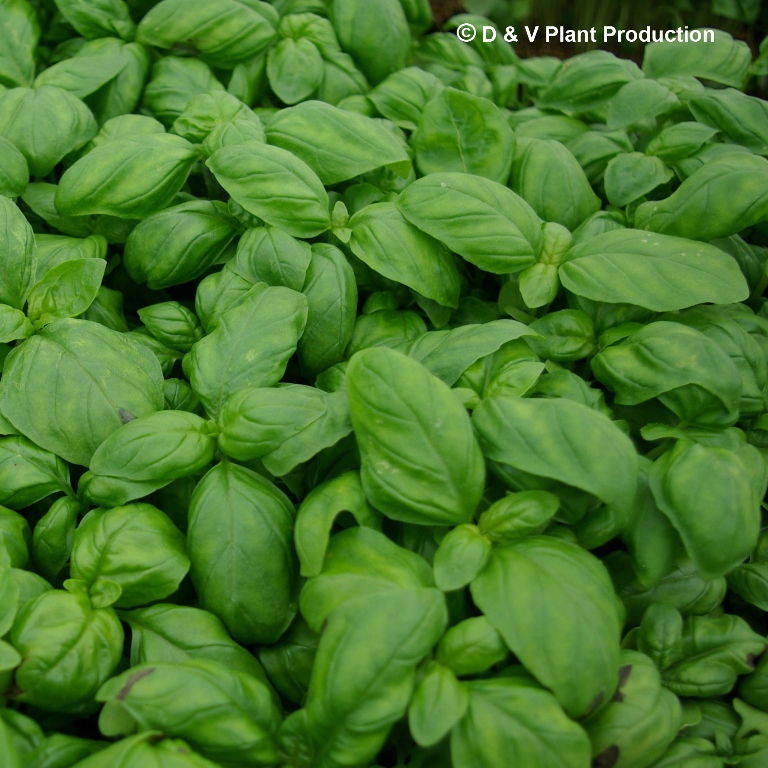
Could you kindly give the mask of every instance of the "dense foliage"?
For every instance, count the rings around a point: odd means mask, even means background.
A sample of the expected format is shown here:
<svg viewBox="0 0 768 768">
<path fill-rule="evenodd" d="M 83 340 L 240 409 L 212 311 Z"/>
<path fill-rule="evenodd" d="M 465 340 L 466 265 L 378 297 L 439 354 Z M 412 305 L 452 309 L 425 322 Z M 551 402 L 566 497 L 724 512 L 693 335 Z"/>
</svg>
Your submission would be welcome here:
<svg viewBox="0 0 768 768">
<path fill-rule="evenodd" d="M 459 15 L 435 33 L 427 0 L 0 0 L 0 705 L 0 764 L 6 768 L 349 768 L 370 766 L 438 768 L 759 768 L 768 764 L 768 535 L 762 517 L 768 474 L 768 104 L 746 93 L 767 62 L 721 31 L 713 44 L 649 44 L 641 67 L 599 49 L 567 59 L 519 58 L 504 41 L 461 43 L 454 30 L 489 20 Z"/>
</svg>

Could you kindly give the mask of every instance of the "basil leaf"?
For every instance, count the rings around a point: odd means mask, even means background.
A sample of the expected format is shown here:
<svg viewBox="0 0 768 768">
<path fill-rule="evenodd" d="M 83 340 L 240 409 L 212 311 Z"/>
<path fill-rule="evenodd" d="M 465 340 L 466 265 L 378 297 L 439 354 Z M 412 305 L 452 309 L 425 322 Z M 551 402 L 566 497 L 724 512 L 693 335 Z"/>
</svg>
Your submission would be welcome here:
<svg viewBox="0 0 768 768">
<path fill-rule="evenodd" d="M 70 462 L 87 466 L 96 448 L 115 430 L 122 425 L 126 413 L 130 418 L 146 415 L 163 408 L 162 376 L 159 364 L 123 335 L 96 323 L 83 320 L 63 319 L 56 321 L 15 349 L 6 359 L 0 391 L 0 407 L 4 415 L 22 433 L 38 445 L 57 454 Z M 34 378 L 34 386 L 29 385 L 30 377 Z"/>
<path fill-rule="evenodd" d="M 223 147 L 215 152 L 206 163 L 220 183 L 245 210 L 259 217 L 269 224 L 280 227 L 293 236 L 307 238 L 319 235 L 330 227 L 330 218 L 328 196 L 320 180 L 311 168 L 290 152 L 279 148 L 251 141 L 244 144 Z"/>
<path fill-rule="evenodd" d="M 266 138 L 269 143 L 291 152 L 310 166 L 326 186 L 350 179 L 381 167 L 387 167 L 406 179 L 411 170 L 411 163 L 403 143 L 379 121 L 334 107 L 319 101 L 307 101 L 302 104 L 279 112 L 267 127 Z"/>
<path fill-rule="evenodd" d="M 750 291 L 736 262 L 723 251 L 704 243 L 693 243 L 687 239 L 632 230 L 623 229 L 606 233 L 570 248 L 559 271 L 561 282 L 569 291 L 593 300 L 632 304 L 657 311 L 671 311 L 706 302 L 727 304 L 745 299 Z"/>
<path fill-rule="evenodd" d="M 542 223 L 528 203 L 507 188 L 490 180 L 466 174 L 448 173 L 434 173 L 409 185 L 396 202 L 398 209 L 409 222 L 441 242 L 471 263 L 493 273 L 502 274 L 520 270 L 534 263 L 543 245 Z"/>
</svg>

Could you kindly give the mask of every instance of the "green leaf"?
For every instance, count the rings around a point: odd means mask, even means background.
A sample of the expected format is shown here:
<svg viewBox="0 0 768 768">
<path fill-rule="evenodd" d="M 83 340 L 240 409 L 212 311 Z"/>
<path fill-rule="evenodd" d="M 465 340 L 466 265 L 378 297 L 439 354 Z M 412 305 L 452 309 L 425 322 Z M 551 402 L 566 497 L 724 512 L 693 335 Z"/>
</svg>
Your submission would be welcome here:
<svg viewBox="0 0 768 768">
<path fill-rule="evenodd" d="M 31 322 L 22 311 L 9 306 L 5 304 L 0 304 L 0 343 L 8 343 L 27 338 L 35 332 Z"/>
<path fill-rule="evenodd" d="M 647 144 L 646 153 L 659 157 L 666 163 L 674 163 L 691 155 L 718 134 L 717 130 L 701 123 L 695 122 L 683 122 L 674 124 L 664 129 Z"/>
<path fill-rule="evenodd" d="M 258 3 L 233 0 L 163 0 L 151 8 L 138 25 L 136 35 L 137 41 L 145 45 L 168 49 L 189 47 L 212 66 L 229 69 L 267 50 L 276 39 L 277 14 L 270 8 Z"/>
<path fill-rule="evenodd" d="M 123 67 L 117 76 L 85 99 L 87 106 L 91 109 L 99 124 L 103 124 L 110 119 L 127 115 L 138 107 L 150 68 L 151 61 L 149 51 L 143 46 L 137 43 L 121 43 L 109 38 L 109 43 L 123 62 Z"/>
<path fill-rule="evenodd" d="M 94 610 L 86 592 L 71 593 L 59 590 L 47 590 L 27 604 L 18 615 L 10 636 L 11 642 L 23 657 L 23 662 L 16 672 L 17 699 L 54 712 L 75 713 L 84 705 L 89 704 L 102 683 L 114 674 L 123 649 L 123 629 L 112 608 Z M 81 670 L 79 675 L 67 675 L 60 672 L 73 667 Z"/>
<path fill-rule="evenodd" d="M 87 39 L 110 37 L 116 35 L 127 40 L 133 37 L 135 30 L 135 25 L 131 18 L 128 6 L 121 0 L 68 0 L 56 0 L 56 6 L 62 15 L 77 32 Z"/>
<path fill-rule="evenodd" d="M 355 471 L 345 473 L 314 488 L 303 500 L 297 514 L 294 535 L 296 549 L 301 565 L 301 575 L 308 577 L 316 576 L 321 572 L 332 528 L 339 514 L 348 513 L 353 516 L 358 525 L 381 530 L 382 519 L 380 513 L 370 506 L 364 494 L 359 473 Z"/>
<path fill-rule="evenodd" d="M 108 243 L 102 235 L 92 235 L 84 238 L 68 237 L 60 235 L 36 234 L 35 239 L 36 248 L 35 253 L 37 260 L 36 281 L 41 282 L 50 270 L 67 262 L 82 260 L 106 260 Z"/>
<path fill-rule="evenodd" d="M 462 326 L 449 330 L 428 332 L 399 346 L 398 350 L 419 362 L 438 378 L 450 386 L 454 385 L 464 371 L 481 358 L 491 354 L 507 343 L 522 337 L 532 336 L 536 334 L 522 324 L 512 320 L 495 320 L 486 323 Z"/>
<path fill-rule="evenodd" d="M 69 497 L 63 497 L 54 502 L 48 511 L 34 527 L 32 541 L 32 559 L 36 571 L 51 582 L 55 581 L 69 560 L 76 526 L 81 509 L 79 501 Z"/>
<path fill-rule="evenodd" d="M 536 105 L 542 109 L 553 109 L 561 111 L 568 115 L 576 115 L 590 112 L 605 105 L 618 91 L 625 84 L 642 78 L 642 74 L 633 62 L 620 59 L 607 51 L 593 50 L 572 56 L 560 64 L 551 80 L 541 92 Z"/>
<path fill-rule="evenodd" d="M 580 310 L 565 309 L 547 314 L 531 323 L 529 328 L 539 334 L 539 338 L 533 337 L 527 342 L 540 358 L 562 362 L 577 360 L 593 355 L 596 350 L 595 343 L 595 330 L 593 321 L 588 315 Z"/>
<path fill-rule="evenodd" d="M 741 563 L 756 546 L 760 525 L 760 503 L 766 484 L 766 478 L 753 472 L 755 455 L 750 463 L 750 453 L 757 452 L 755 448 L 745 445 L 738 451 L 722 447 L 692 444 L 686 440 L 678 440 L 674 447 L 654 463 L 649 475 L 650 486 L 657 504 L 678 531 L 688 553 L 703 577 L 710 579 L 724 575 Z"/>
<path fill-rule="evenodd" d="M 26 159 L 32 176 L 42 178 L 48 175 L 66 155 L 86 144 L 98 131 L 97 123 L 88 107 L 78 98 L 67 91 L 53 86 L 42 86 L 38 88 L 15 88 L 0 94 L 0 134 L 16 146 Z M 52 119 L 59 128 L 55 131 L 48 130 L 46 126 Z"/>
<path fill-rule="evenodd" d="M 643 62 L 643 70 L 647 77 L 654 78 L 665 76 L 688 75 L 741 89 L 746 83 L 752 58 L 749 46 L 741 40 L 736 40 L 727 32 L 715 29 L 707 31 L 714 33 L 714 42 L 667 42 L 651 43 L 645 47 Z M 699 30 L 703 37 L 706 30 Z"/>
<path fill-rule="evenodd" d="M 730 426 L 738 417 L 738 408 L 741 385 L 738 370 L 727 354 L 701 332 L 675 323 L 660 321 L 643 326 L 622 343 L 606 347 L 592 360 L 592 368 L 597 379 L 616 392 L 616 402 L 623 405 L 636 405 L 656 397 L 685 423 L 691 422 L 702 426 L 719 427 Z"/>
<path fill-rule="evenodd" d="M 498 274 L 518 271 L 534 263 L 543 245 L 542 223 L 532 208 L 521 198 L 509 189 L 488 179 L 459 173 L 434 173 L 409 185 L 397 200 L 397 208 L 409 222 L 446 245 L 449 249 L 483 270 Z"/>
<path fill-rule="evenodd" d="M 704 241 L 732 235 L 763 220 L 768 214 L 768 196 L 765 191 L 768 178 L 768 159 L 746 154 L 728 154 L 707 163 L 689 176 L 673 194 L 664 200 L 644 202 L 635 212 L 635 224 L 637 228 Z M 735 187 L 741 191 L 735 199 L 732 192 Z"/>
<path fill-rule="evenodd" d="M 455 260 L 446 247 L 408 222 L 395 203 L 374 203 L 355 214 L 348 222 L 352 233 L 349 245 L 353 253 L 363 262 L 383 276 L 407 286 L 441 305 L 456 308 L 458 304 L 461 282 L 459 270 Z"/>
<path fill-rule="evenodd" d="M 491 505 L 481 514 L 478 524 L 480 532 L 492 542 L 503 542 L 542 533 L 556 513 L 560 505 L 558 497 L 546 491 L 523 491 L 518 493 L 509 493 Z"/>
<path fill-rule="evenodd" d="M 726 304 L 746 299 L 749 289 L 735 261 L 728 255 L 714 246 L 686 239 L 634 230 L 621 229 L 603 234 L 573 247 L 566 253 L 565 260 L 559 271 L 562 284 L 571 292 L 596 301 L 632 304 L 656 311 L 671 311 L 707 302 Z"/>
<path fill-rule="evenodd" d="M 59 492 L 72 493 L 69 482 L 69 470 L 65 462 L 57 456 L 39 447 L 23 436 L 0 437 L 0 504 L 15 509 L 21 509 L 37 502 L 49 495 Z"/>
<path fill-rule="evenodd" d="M 359 604 L 383 593 L 420 592 L 435 592 L 431 568 L 421 556 L 396 544 L 383 533 L 366 526 L 353 526 L 331 536 L 321 574 L 308 580 L 301 591 L 301 612 L 308 625 L 317 632 L 321 632 L 326 619 L 347 603 Z"/>
<path fill-rule="evenodd" d="M 238 242 L 236 257 L 231 263 L 231 269 L 241 277 L 253 283 L 262 282 L 274 286 L 284 286 L 296 291 L 302 291 L 310 264 L 312 251 L 309 244 L 297 239 L 278 227 L 267 226 L 248 229 Z"/>
<path fill-rule="evenodd" d="M 147 284 L 150 289 L 157 290 L 192 281 L 205 273 L 220 257 L 236 236 L 239 228 L 228 212 L 226 205 L 219 201 L 196 200 L 179 204 L 153 214 L 139 223 L 131 232 L 125 244 L 124 263 L 127 271 L 134 281 Z"/>
<path fill-rule="evenodd" d="M 131 666 L 164 662 L 182 662 L 191 659 L 208 659 L 222 664 L 234 671 L 247 673 L 268 685 L 264 670 L 258 660 L 247 650 L 232 640 L 221 621 L 211 613 L 195 607 L 160 603 L 144 608 L 121 612 L 119 617 L 131 627 Z"/>
<path fill-rule="evenodd" d="M 176 479 L 194 474 L 204 469 L 212 462 L 216 448 L 216 440 L 205 420 L 191 413 L 180 411 L 160 411 L 131 421 L 111 434 L 94 453 L 89 466 L 92 473 L 104 479 L 142 483 L 140 496 L 134 495 L 129 487 L 121 492 L 119 481 L 109 494 L 100 497 L 91 481 L 84 495 L 81 481 L 80 493 L 101 506 L 118 506 L 164 486 Z"/>
<path fill-rule="evenodd" d="M 765 639 L 754 632 L 742 618 L 726 614 L 718 617 L 691 616 L 682 621 L 680 637 L 670 644 L 664 657 L 657 659 L 664 685 L 678 695 L 704 697 L 725 695 L 733 689 L 739 675 L 747 674 L 754 669 L 756 656 L 764 652 Z M 638 644 L 643 648 L 646 643 L 646 634 L 651 632 L 654 627 L 646 626 L 645 619 L 641 626 Z"/>
<path fill-rule="evenodd" d="M 439 94 L 444 88 L 443 83 L 434 75 L 417 67 L 408 67 L 390 75 L 366 95 L 375 106 L 379 113 L 399 127 L 411 131 L 415 130 L 426 104 Z"/>
<path fill-rule="evenodd" d="M 345 762 L 351 765 L 369 763 L 381 747 L 393 723 L 405 715 L 414 690 L 416 666 L 429 652 L 447 625 L 447 611 L 442 593 L 432 588 L 414 590 L 398 589 L 376 595 L 376 600 L 363 597 L 340 606 L 331 615 L 321 636 L 307 697 L 306 710 L 309 731 L 316 748 L 316 758 Z M 371 645 L 370 637 L 377 637 L 377 642 Z"/>
<path fill-rule="evenodd" d="M 768 155 L 768 130 L 765 124 L 768 117 L 768 107 L 763 100 L 746 95 L 732 87 L 717 91 L 712 90 L 690 101 L 690 109 L 696 120 L 720 131 L 732 142 L 743 145 L 755 153 L 763 156 Z"/>
<path fill-rule="evenodd" d="M 351 338 L 346 350 L 346 357 L 349 358 L 360 350 L 378 346 L 396 348 L 427 333 L 426 324 L 420 315 L 413 311 L 409 310 L 379 309 L 368 314 L 361 315 L 356 319 Z"/>
<path fill-rule="evenodd" d="M 610 160 L 606 168 L 604 181 L 607 198 L 611 204 L 617 207 L 624 207 L 671 180 L 673 173 L 660 158 L 636 152 L 618 155 Z"/>
<path fill-rule="evenodd" d="M 264 456 L 276 450 L 285 442 L 323 419 L 327 413 L 326 393 L 311 387 L 299 385 L 290 385 L 281 387 L 249 388 L 235 393 L 228 401 L 219 418 L 221 429 L 218 439 L 219 446 L 224 453 L 240 461 L 245 461 Z"/>
<path fill-rule="evenodd" d="M 253 141 L 243 144 L 221 147 L 205 162 L 222 186 L 243 208 L 270 224 L 281 228 L 294 237 L 308 238 L 317 236 L 331 227 L 328 196 L 320 180 L 312 169 L 296 156 L 286 150 Z"/>
<path fill-rule="evenodd" d="M 198 285 L 195 301 L 195 312 L 207 333 L 211 332 L 219 323 L 224 313 L 243 302 L 250 291 L 254 286 L 254 282 L 238 275 L 231 267 L 231 262 L 226 264 L 222 270 L 213 273 L 202 279 Z"/>
<path fill-rule="evenodd" d="M 248 389 L 237 393 L 229 400 L 219 420 L 222 426 L 218 444 L 224 452 L 240 460 L 261 458 L 265 468 L 276 477 L 283 477 L 300 464 L 309 460 L 323 449 L 331 447 L 352 431 L 346 394 L 342 392 L 329 393 L 302 385 L 288 385 L 280 388 Z"/>
<path fill-rule="evenodd" d="M 170 203 L 181 188 L 198 156 L 198 152 L 193 145 L 180 137 L 166 134 L 153 134 L 113 140 L 96 147 L 72 165 L 62 176 L 56 192 L 55 203 L 58 212 L 66 216 L 78 216 L 90 214 L 106 214 L 125 219 L 145 218 L 159 211 Z"/>
<path fill-rule="evenodd" d="M 502 396 L 484 400 L 474 412 L 472 419 L 483 453 L 487 458 L 540 477 L 550 478 L 593 494 L 606 504 L 628 509 L 633 503 L 637 487 L 638 458 L 630 439 L 606 416 L 588 407 L 566 399 L 527 399 Z"/>
<path fill-rule="evenodd" d="M 366 496 L 375 507 L 393 519 L 420 524 L 456 524 L 468 521 L 474 512 L 480 499 L 485 477 L 484 464 L 466 412 L 456 400 L 447 386 L 414 360 L 387 348 L 379 347 L 360 352 L 351 359 L 347 372 L 347 386 L 352 419 L 362 458 L 361 477 Z"/>
<path fill-rule="evenodd" d="M 403 68 L 406 64 L 412 41 L 407 19 L 402 4 L 397 0 L 372 0 L 363 7 L 354 0 L 333 0 L 329 14 L 342 48 L 352 56 L 364 74 L 372 83 L 377 84 L 390 74 Z"/>
<path fill-rule="evenodd" d="M 510 756 L 523 755 L 532 767 L 556 766 L 566 768 L 579 768 L 589 763 L 590 753 L 589 739 L 582 727 L 567 717 L 552 694 L 540 688 L 521 675 L 487 680 L 470 681 L 466 685 L 469 696 L 468 712 L 451 733 L 451 754 L 455 763 L 472 768 L 483 766 L 501 768 Z"/>
<path fill-rule="evenodd" d="M 272 387 L 282 378 L 289 359 L 293 354 L 306 324 L 307 302 L 303 295 L 284 287 L 268 287 L 263 284 L 258 284 L 251 289 L 242 302 L 222 315 L 214 331 L 194 345 L 185 360 L 184 366 L 193 389 L 211 417 L 217 417 L 232 394 L 248 387 Z"/>
<path fill-rule="evenodd" d="M 302 290 L 307 299 L 308 307 L 307 325 L 298 344 L 298 358 L 303 371 L 309 376 L 316 375 L 341 362 L 353 332 L 358 300 L 358 292 L 353 269 L 344 254 L 334 246 L 318 243 L 312 245 L 310 262 L 306 274 L 306 281 Z"/>
<path fill-rule="evenodd" d="M 583 169 L 572 153 L 558 141 L 541 139 L 518 139 L 510 183 L 511 188 L 526 201 L 541 218 L 549 222 L 556 222 L 572 231 L 591 215 L 600 209 L 600 201 L 593 191 Z"/>
<path fill-rule="evenodd" d="M 607 109 L 607 126 L 610 130 L 625 129 L 642 124 L 655 118 L 673 111 L 681 106 L 677 96 L 668 88 L 652 79 L 642 79 L 629 82 L 621 88 L 608 104 Z"/>
<path fill-rule="evenodd" d="M 383 167 L 388 168 L 405 179 L 411 171 L 411 163 L 403 142 L 382 122 L 317 101 L 307 101 L 297 106 L 282 110 L 269 122 L 266 132 L 267 141 L 292 153 L 309 165 L 325 185 L 332 185 Z"/>
<path fill-rule="evenodd" d="M 99 324 L 82 320 L 64 319 L 53 323 L 15 349 L 6 359 L 0 391 L 0 406 L 5 417 L 36 444 L 74 463 L 87 466 L 96 448 L 128 418 L 146 415 L 163 408 L 162 375 L 158 362 L 144 353 L 126 337 Z"/>
<path fill-rule="evenodd" d="M 203 338 L 204 332 L 198 319 L 191 310 L 177 302 L 172 301 L 151 305 L 138 310 L 138 316 L 154 336 L 165 345 L 181 352 L 188 352 L 195 343 Z"/>
<path fill-rule="evenodd" d="M 119 75 L 126 63 L 121 53 L 121 43 L 112 39 L 102 39 L 85 43 L 72 58 L 64 59 L 43 70 L 36 78 L 33 84 L 34 88 L 38 89 L 43 86 L 55 86 L 64 90 L 81 99 L 92 94 Z"/>
<path fill-rule="evenodd" d="M 590 736 L 593 754 L 607 761 L 616 753 L 630 765 L 652 765 L 661 757 L 677 735 L 683 722 L 680 703 L 676 696 L 662 686 L 659 673 L 648 657 L 634 651 L 624 651 L 621 657 L 620 682 L 617 694 L 601 711 L 586 721 L 585 726 Z"/>
<path fill-rule="evenodd" d="M 34 56 L 40 34 L 40 27 L 34 6 L 25 0 L 9 0 L 0 7 L 0 84 L 9 87 L 30 85 L 34 76 L 35 60 Z"/>
<path fill-rule="evenodd" d="M 3 280 L 0 284 L 0 303 L 21 310 L 35 277 L 37 262 L 35 251 L 34 235 L 31 227 L 17 206 L 8 198 L 0 196 L 0 268 L 3 274 Z"/>
<path fill-rule="evenodd" d="M 297 104 L 311 96 L 320 86 L 323 76 L 323 60 L 317 46 L 310 40 L 306 38 L 295 40 L 289 38 L 282 40 L 270 49 L 267 55 L 267 72 L 271 88 L 281 101 L 289 105 Z"/>
<path fill-rule="evenodd" d="M 427 747 L 438 743 L 463 716 L 468 706 L 469 696 L 465 687 L 456 678 L 450 670 L 436 662 L 432 662 L 416 687 L 408 709 L 408 722 L 410 731 L 417 744 Z"/>
<path fill-rule="evenodd" d="M 88 216 L 80 217 L 65 217 L 58 214 L 54 202 L 57 185 L 40 182 L 31 182 L 23 193 L 22 199 L 36 215 L 43 219 L 49 226 L 65 235 L 80 238 L 86 238 L 92 233 L 94 226 L 93 218 Z"/>
<path fill-rule="evenodd" d="M 0 135 L 0 195 L 10 198 L 18 197 L 24 194 L 29 182 L 29 171 L 25 157 L 8 139 Z"/>
<path fill-rule="evenodd" d="M 22 515 L 4 507 L 0 507 L 0 554 L 4 562 L 9 564 L 12 569 L 21 569 L 27 566 L 29 559 L 29 553 L 31 538 L 30 526 Z"/>
<path fill-rule="evenodd" d="M 298 609 L 296 592 L 298 568 L 292 543 L 293 507 L 285 495 L 267 480 L 244 467 L 224 462 L 208 472 L 197 486 L 190 502 L 187 549 L 191 562 L 191 577 L 202 606 L 220 618 L 234 639 L 242 643 L 275 643 L 290 624 Z"/>
<path fill-rule="evenodd" d="M 435 553 L 433 565 L 436 585 L 443 591 L 457 590 L 469 584 L 486 566 L 491 556 L 491 542 L 482 535 L 476 525 L 462 524 L 448 532 Z"/>
<path fill-rule="evenodd" d="M 436 658 L 438 662 L 451 670 L 458 676 L 472 675 L 484 672 L 507 657 L 509 652 L 502 638 L 486 617 L 481 615 L 463 620 L 449 628 L 441 639 L 437 649 Z"/>
<path fill-rule="evenodd" d="M 209 93 L 202 93 L 195 96 L 191 99 L 182 113 L 174 122 L 173 129 L 175 133 L 192 142 L 198 143 L 203 142 L 218 125 L 237 122 L 251 124 L 258 135 L 263 139 L 263 129 L 260 120 L 248 106 L 227 92 L 215 90 Z"/>
<path fill-rule="evenodd" d="M 190 102 L 196 95 L 210 93 L 224 90 L 224 86 L 218 81 L 206 63 L 196 58 L 183 58 L 172 56 L 164 56 L 152 66 L 152 76 L 144 91 L 143 104 L 158 120 L 168 127 L 182 114 Z"/>
<path fill-rule="evenodd" d="M 120 598 L 122 590 L 121 586 L 114 581 L 102 578 L 98 578 L 91 586 L 89 590 L 89 597 L 94 608 L 106 608 L 116 603 Z"/>
<path fill-rule="evenodd" d="M 89 258 L 64 262 L 46 272 L 44 278 L 31 287 L 29 294 L 27 314 L 37 329 L 59 319 L 78 316 L 86 311 L 97 295 L 106 267 L 106 260 Z"/>
<path fill-rule="evenodd" d="M 171 743 L 168 759 L 145 753 L 139 757 L 160 763 L 177 761 L 179 754 L 190 756 L 190 747 L 217 764 L 267 766 L 277 763 L 278 755 L 274 738 L 280 721 L 280 714 L 274 695 L 264 683 L 247 674 L 229 669 L 222 664 L 205 659 L 194 659 L 178 663 L 160 662 L 131 668 L 110 680 L 98 690 L 97 700 L 105 703 L 99 718 L 99 728 L 105 736 L 120 736 L 140 730 L 173 734 L 185 741 Z M 169 698 L 175 702 L 173 706 L 158 708 L 155 702 Z M 205 712 L 202 721 L 192 715 Z M 197 763 L 203 768 L 209 768 L 210 762 Z"/>
<path fill-rule="evenodd" d="M 415 152 L 417 165 L 422 175 L 446 172 L 461 172 L 484 177 L 503 184 L 508 180 L 515 151 L 515 136 L 499 108 L 488 100 L 454 88 L 445 88 L 424 106 L 411 142 Z"/>
<path fill-rule="evenodd" d="M 73 579 L 82 579 L 91 587 L 106 579 L 117 585 L 122 591 L 114 596 L 115 607 L 130 608 L 161 600 L 176 591 L 189 569 L 189 560 L 186 554 L 184 536 L 164 513 L 150 504 L 137 503 L 110 509 L 99 508 L 91 511 L 83 518 L 74 533 L 70 571 Z"/>
<path fill-rule="evenodd" d="M 488 565 L 471 584 L 472 598 L 524 666 L 543 685 L 552 690 L 565 711 L 575 718 L 587 714 L 613 695 L 618 681 L 620 623 L 614 603 L 613 588 L 604 566 L 594 557 L 575 544 L 553 537 L 532 537 L 495 548 Z"/>
</svg>

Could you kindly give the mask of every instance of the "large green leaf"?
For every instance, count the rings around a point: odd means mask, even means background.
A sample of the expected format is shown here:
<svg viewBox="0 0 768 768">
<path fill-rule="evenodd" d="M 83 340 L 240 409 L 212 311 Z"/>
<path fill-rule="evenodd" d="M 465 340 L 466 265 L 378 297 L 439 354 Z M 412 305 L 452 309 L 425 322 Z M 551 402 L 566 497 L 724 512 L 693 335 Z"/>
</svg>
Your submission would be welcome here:
<svg viewBox="0 0 768 768">
<path fill-rule="evenodd" d="M 145 45 L 166 49 L 188 46 L 212 66 L 231 69 L 265 51 L 276 39 L 277 14 L 266 4 L 233 0 L 163 0 L 151 8 L 138 25 L 136 36 L 138 41 Z"/>
<path fill-rule="evenodd" d="M 174 198 L 185 182 L 194 163 L 199 157 L 199 151 L 182 137 L 165 134 L 151 134 L 113 140 L 97 146 L 64 172 L 56 189 L 55 203 L 58 213 L 67 216 L 80 216 L 90 214 L 105 214 L 127 219 L 142 219 L 165 208 Z"/>
<path fill-rule="evenodd" d="M 224 188 L 246 210 L 270 224 L 281 228 L 293 236 L 307 238 L 319 235 L 331 226 L 328 195 L 320 179 L 308 165 L 291 152 L 255 141 L 221 147 L 208 159 L 207 165 Z"/>
<path fill-rule="evenodd" d="M 645 47 L 643 62 L 643 71 L 649 78 L 658 78 L 664 76 L 690 75 L 722 84 L 739 88 L 743 87 L 748 76 L 752 56 L 748 45 L 743 40 L 735 40 L 727 32 L 719 30 L 710 30 L 714 37 L 714 42 L 682 42 L 678 41 L 651 43 Z M 705 30 L 699 30 L 703 36 Z"/>
<path fill-rule="evenodd" d="M 0 407 L 4 416 L 23 434 L 39 445 L 74 463 L 87 466 L 96 448 L 114 431 L 130 419 L 146 415 L 163 408 L 162 373 L 158 361 L 124 335 L 99 324 L 83 320 L 63 319 L 52 323 L 11 353 L 6 360 L 0 391 Z"/>
<path fill-rule="evenodd" d="M 503 274 L 520 270 L 534 263 L 543 246 L 542 223 L 530 205 L 508 188 L 489 179 L 462 173 L 434 173 L 409 185 L 397 200 L 397 207 L 406 219 L 423 231 L 444 243 L 453 251 L 482 269 L 494 273 Z"/>
<path fill-rule="evenodd" d="M 350 179 L 381 167 L 387 167 L 406 178 L 411 169 L 411 163 L 402 141 L 380 121 L 317 101 L 306 101 L 300 105 L 280 111 L 269 123 L 266 132 L 267 142 L 291 152 L 312 168 L 324 184 L 330 185 Z"/>
<path fill-rule="evenodd" d="M 307 313 L 307 301 L 303 295 L 284 287 L 269 287 L 261 283 L 253 287 L 242 301 L 222 316 L 213 332 L 195 344 L 184 361 L 184 367 L 193 388 L 211 417 L 216 418 L 231 395 L 242 388 L 274 386 L 282 377 L 289 359 L 294 353 L 306 323 Z"/>
<path fill-rule="evenodd" d="M 0 95 L 0 133 L 20 150 L 26 159 L 32 176 L 41 178 L 47 176 L 67 154 L 85 145 L 98 131 L 97 123 L 88 107 L 78 98 L 67 91 L 54 86 L 42 86 L 38 88 L 13 88 Z M 51 130 L 49 121 L 54 121 L 58 129 Z"/>
<path fill-rule="evenodd" d="M 500 110 L 489 100 L 455 88 L 445 88 L 424 106 L 416 130 L 411 139 L 418 167 L 422 175 L 444 172 L 463 172 L 488 178 L 503 184 L 508 180 L 515 151 L 515 136 Z"/>
<path fill-rule="evenodd" d="M 536 536 L 494 548 L 489 564 L 472 583 L 471 590 L 474 601 L 500 633 L 509 647 L 529 672 L 553 692 L 568 714 L 580 718 L 611 698 L 618 682 L 620 622 L 615 605 L 613 587 L 605 567 L 594 557 L 575 544 L 558 538 Z"/>
<path fill-rule="evenodd" d="M 481 496 L 485 477 L 485 467 L 466 412 L 447 386 L 416 361 L 386 347 L 375 347 L 360 352 L 351 358 L 347 371 L 347 387 L 353 424 L 361 452 L 363 489 L 372 505 L 393 519 L 422 524 L 454 524 L 467 522 L 474 513 Z"/>
<path fill-rule="evenodd" d="M 242 643 L 272 643 L 277 641 L 291 622 L 298 608 L 296 591 L 298 567 L 292 541 L 293 507 L 285 495 L 270 482 L 245 467 L 223 462 L 208 472 L 197 486 L 190 502 L 187 549 L 191 562 L 191 577 L 202 606 L 220 618 L 234 639 Z"/>
<path fill-rule="evenodd" d="M 749 288 L 735 260 L 723 251 L 709 244 L 631 229 L 622 229 L 605 233 L 573 247 L 565 254 L 565 262 L 558 268 L 562 283 L 571 292 L 594 301 L 631 304 L 659 312 L 677 310 L 702 303 L 728 304 L 747 299 Z"/>
<path fill-rule="evenodd" d="M 36 278 L 37 260 L 33 230 L 16 204 L 4 196 L 0 196 L 0 270 L 3 276 L 0 282 L 0 302 L 20 310 L 24 307 L 27 295 Z"/>
<path fill-rule="evenodd" d="M 0 7 L 0 84 L 10 87 L 30 85 L 34 76 L 35 66 L 34 56 L 40 34 L 39 22 L 33 5 L 25 0 L 5 0 Z"/>
<path fill-rule="evenodd" d="M 636 228 L 697 240 L 706 241 L 735 234 L 768 218 L 768 160 L 749 153 L 730 152 L 708 162 L 689 176 L 671 196 L 663 200 L 645 202 L 636 209 L 634 224 Z M 733 189 L 738 189 L 738 195 L 734 195 Z"/>
<path fill-rule="evenodd" d="M 364 596 L 341 605 L 330 616 L 321 636 L 307 696 L 306 711 L 309 731 L 316 746 L 316 758 L 332 765 L 341 760 L 355 765 L 369 763 L 382 745 L 392 724 L 404 715 L 413 692 L 417 665 L 429 652 L 442 634 L 447 624 L 447 612 L 443 595 L 434 588 L 413 590 L 394 590 L 378 594 L 374 600 Z"/>
<path fill-rule="evenodd" d="M 456 260 L 444 245 L 421 231 L 407 220 L 393 203 L 375 203 L 358 212 L 350 219 L 349 224 L 352 234 L 349 245 L 354 254 L 374 270 L 385 277 L 408 286 L 420 294 L 444 306 L 454 308 L 458 306 L 461 280 Z"/>
<path fill-rule="evenodd" d="M 766 477 L 755 476 L 752 468 L 757 464 L 763 475 L 765 471 L 757 456 L 757 448 L 744 444 L 739 451 L 724 447 L 695 444 L 679 439 L 674 447 L 655 462 L 649 474 L 650 486 L 657 504 L 678 531 L 689 555 L 703 577 L 710 579 L 724 575 L 743 562 L 757 543 L 760 525 L 760 501 L 765 493 Z"/>
<path fill-rule="evenodd" d="M 553 695 L 521 676 L 471 681 L 467 684 L 469 703 L 466 714 L 451 733 L 451 752 L 454 764 L 474 768 L 499 768 L 519 762 L 533 768 L 584 768 L 590 761 L 590 747 L 588 735 L 581 726 L 568 718 Z"/>
<path fill-rule="evenodd" d="M 485 399 L 474 412 L 472 420 L 484 454 L 487 458 L 537 476 L 553 479 L 595 495 L 606 504 L 628 507 L 633 503 L 637 486 L 638 458 L 631 441 L 608 417 L 582 404 L 566 399 L 525 399 L 506 396 Z"/>
<path fill-rule="evenodd" d="M 487 323 L 461 326 L 449 330 L 431 331 L 399 346 L 398 350 L 418 361 L 434 375 L 450 386 L 454 385 L 467 368 L 481 358 L 491 354 L 507 343 L 522 337 L 535 336 L 535 332 L 521 323 L 511 320 L 494 320 Z"/>
</svg>

